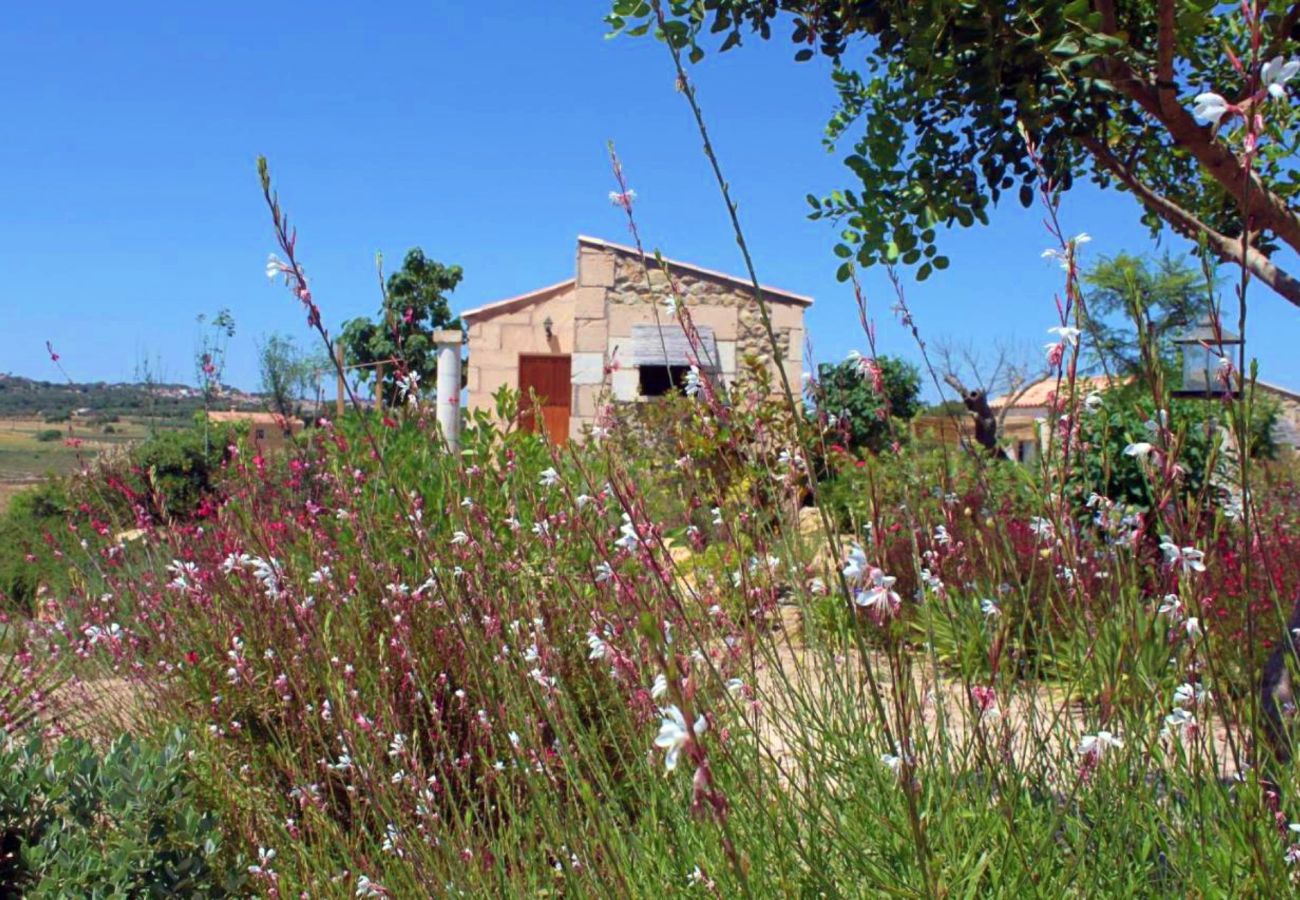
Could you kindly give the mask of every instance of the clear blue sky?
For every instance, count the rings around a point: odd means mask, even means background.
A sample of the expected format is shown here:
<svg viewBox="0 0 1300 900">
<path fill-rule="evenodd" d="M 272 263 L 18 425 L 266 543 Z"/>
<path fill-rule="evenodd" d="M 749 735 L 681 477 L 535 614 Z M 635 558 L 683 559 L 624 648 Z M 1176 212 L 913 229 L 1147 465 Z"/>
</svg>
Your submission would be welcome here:
<svg viewBox="0 0 1300 900">
<path fill-rule="evenodd" d="M 197 315 L 229 306 L 239 326 L 230 350 L 229 382 L 256 388 L 255 339 L 275 330 L 310 339 L 293 298 L 263 275 L 272 237 L 256 184 L 254 157 L 268 155 L 282 197 L 300 229 L 300 249 L 328 325 L 377 309 L 374 253 L 395 265 L 409 246 L 466 270 L 453 304 L 457 311 L 571 276 L 578 233 L 625 240 L 624 222 L 606 196 L 613 186 L 604 145 L 615 139 L 638 200 L 637 213 L 647 241 L 675 257 L 738 273 L 742 265 L 664 48 L 648 39 L 604 39 L 603 2 L 323 2 L 300 8 L 243 2 L 194 4 L 150 1 L 120 5 L 86 2 L 14 4 L 0 33 L 0 81 L 6 85 L 4 137 L 0 142 L 0 371 L 57 379 L 43 347 L 51 339 L 77 380 L 131 380 L 139 359 L 159 360 L 170 379 L 192 381 Z M 821 132 L 834 100 L 822 66 L 793 64 L 787 42 L 710 57 L 694 76 L 764 281 L 816 297 L 808 319 L 817 359 L 838 359 L 863 343 L 849 292 L 834 280 L 833 228 L 806 220 L 805 194 L 847 185 L 846 172 L 821 146 Z M 994 213 L 992 227 L 954 231 L 944 241 L 952 268 L 907 293 L 928 339 L 1046 341 L 1061 273 L 1039 255 L 1048 242 L 1039 211 L 1010 204 Z M 1062 213 L 1068 232 L 1090 232 L 1092 255 L 1153 248 L 1130 197 L 1081 189 L 1067 197 Z M 1265 378 L 1300 388 L 1300 312 L 1264 290 L 1255 290 L 1248 338 Z M 883 351 L 916 359 L 915 347 L 891 316 L 892 297 L 882 272 L 866 275 Z"/>
</svg>

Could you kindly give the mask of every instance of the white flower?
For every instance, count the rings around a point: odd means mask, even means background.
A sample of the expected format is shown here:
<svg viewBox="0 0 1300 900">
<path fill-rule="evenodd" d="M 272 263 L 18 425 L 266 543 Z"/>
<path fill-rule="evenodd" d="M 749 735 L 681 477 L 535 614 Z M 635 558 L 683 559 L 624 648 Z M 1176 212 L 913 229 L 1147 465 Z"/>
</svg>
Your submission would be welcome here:
<svg viewBox="0 0 1300 900">
<path fill-rule="evenodd" d="M 896 776 L 900 774 L 904 763 L 904 759 L 900 754 L 882 753 L 879 760 Z"/>
<path fill-rule="evenodd" d="M 274 279 L 287 269 L 287 265 L 273 253 L 268 255 L 268 261 L 266 267 L 266 274 L 269 279 Z"/>
<path fill-rule="evenodd" d="M 397 378 L 397 384 L 401 395 L 404 399 L 408 399 L 413 395 L 418 394 L 418 388 L 420 379 L 419 372 L 411 371 Z"/>
<path fill-rule="evenodd" d="M 1175 594 L 1170 593 L 1165 595 L 1156 612 L 1161 615 L 1168 615 L 1176 619 L 1181 618 L 1182 614 L 1182 605 L 1179 597 Z"/>
<path fill-rule="evenodd" d="M 575 502 L 579 510 L 583 509 L 592 502 L 592 498 L 588 495 L 584 494 L 580 494 L 575 498 Z"/>
<path fill-rule="evenodd" d="M 1135 442 L 1126 446 L 1123 452 L 1126 455 L 1144 461 L 1147 459 L 1154 448 L 1152 444 L 1148 442 Z"/>
<path fill-rule="evenodd" d="M 602 561 L 597 565 L 595 579 L 595 583 L 602 583 L 612 579 L 614 574 L 611 566 L 608 562 Z"/>
<path fill-rule="evenodd" d="M 610 191 L 608 196 L 611 203 L 622 208 L 627 209 L 636 198 L 636 192 L 629 188 L 626 192 L 620 192 Z"/>
<path fill-rule="evenodd" d="M 726 681 L 725 686 L 729 692 L 734 693 L 743 690 L 744 686 L 744 682 L 738 678 L 732 678 Z"/>
<path fill-rule="evenodd" d="M 684 388 L 685 394 L 689 397 L 695 397 L 700 391 L 702 382 L 699 368 L 695 365 L 691 365 L 685 377 L 685 384 Z"/>
<path fill-rule="evenodd" d="M 469 539 L 468 535 L 463 531 L 455 531 L 450 542 L 453 545 L 459 545 L 467 543 Z"/>
<path fill-rule="evenodd" d="M 1203 561 L 1204 553 L 1192 547 L 1181 547 L 1172 542 L 1172 539 L 1167 536 L 1162 536 L 1162 542 L 1160 548 L 1164 554 L 1167 562 L 1180 566 L 1184 572 L 1192 571 L 1204 572 L 1206 567 Z"/>
<path fill-rule="evenodd" d="M 539 485 L 545 487 L 551 487 L 557 484 L 560 480 L 559 473 L 552 467 L 548 467 L 540 473 Z"/>
<path fill-rule="evenodd" d="M 666 677 L 663 673 L 659 673 L 656 677 L 650 690 L 652 699 L 658 700 L 666 694 L 668 690 L 668 683 Z"/>
<path fill-rule="evenodd" d="M 1103 402 L 1102 396 L 1099 391 L 1093 390 L 1084 398 L 1084 406 L 1089 413 L 1094 413 L 1098 411 L 1102 408 Z"/>
<path fill-rule="evenodd" d="M 681 749 L 691 737 L 684 717 L 678 706 L 672 705 L 660 710 L 663 717 L 659 732 L 654 742 L 655 746 L 666 751 L 665 766 L 669 772 L 675 769 Z M 701 714 L 691 729 L 697 737 L 707 729 L 707 720 Z"/>
<path fill-rule="evenodd" d="M 1099 757 L 1104 753 L 1113 748 L 1123 748 L 1123 743 L 1122 739 L 1108 731 L 1102 730 L 1093 735 L 1084 735 L 1077 749 L 1077 754 L 1081 756 L 1093 755 Z"/>
<path fill-rule="evenodd" d="M 1029 524 L 1032 532 L 1041 539 L 1046 540 L 1054 537 L 1054 527 L 1051 521 L 1041 517 L 1032 517 Z"/>
<path fill-rule="evenodd" d="M 998 617 L 1001 613 L 1000 608 L 993 599 L 984 599 L 980 601 L 980 607 L 981 611 L 985 617 L 989 618 Z"/>
<path fill-rule="evenodd" d="M 271 863 L 277 854 L 275 850 L 270 848 L 259 847 L 258 852 L 258 863 L 254 865 L 250 865 L 247 870 L 250 874 L 257 875 L 264 875 L 272 878 L 274 874 L 270 867 Z"/>
<path fill-rule="evenodd" d="M 869 586 L 857 593 L 854 599 L 856 604 L 863 608 L 876 608 L 891 612 L 897 609 L 901 602 L 898 594 L 891 588 L 896 581 L 895 577 L 885 575 L 883 571 L 872 566 L 869 573 Z"/>
<path fill-rule="evenodd" d="M 715 526 L 723 526 L 723 521 L 720 507 L 714 507 L 711 509 L 712 519 L 712 524 Z"/>
<path fill-rule="evenodd" d="M 1199 622 L 1199 618 L 1195 617 L 1189 617 L 1184 624 L 1184 628 L 1189 638 L 1193 640 L 1200 638 L 1203 634 L 1203 630 Z"/>
<path fill-rule="evenodd" d="M 865 554 L 861 547 L 855 544 L 848 551 L 846 564 L 842 570 L 843 577 L 850 585 L 854 585 L 861 581 L 869 568 Z"/>
<path fill-rule="evenodd" d="M 590 650 L 588 658 L 591 660 L 597 660 L 605 658 L 608 653 L 608 646 L 594 630 L 588 632 L 586 640 Z"/>
<path fill-rule="evenodd" d="M 1081 330 L 1072 326 L 1057 325 L 1047 329 L 1048 333 L 1059 335 L 1060 342 L 1077 345 L 1081 334 Z"/>
<path fill-rule="evenodd" d="M 355 896 L 359 898 L 380 898 L 389 896 L 387 889 L 386 889 L 363 874 L 358 876 L 356 884 Z"/>
<path fill-rule="evenodd" d="M 1205 124 L 1218 124 L 1222 118 L 1230 112 L 1230 107 L 1227 101 L 1219 94 L 1212 92 L 1206 92 L 1195 96 L 1193 103 L 1193 116 Z"/>
<path fill-rule="evenodd" d="M 624 513 L 622 517 L 624 522 L 620 525 L 620 532 L 621 536 L 614 542 L 616 546 L 626 550 L 631 550 L 635 548 L 640 541 L 639 537 L 629 515 Z"/>
<path fill-rule="evenodd" d="M 1284 99 L 1286 95 L 1286 83 L 1300 71 L 1300 61 L 1295 60 L 1287 61 L 1281 56 L 1276 56 L 1262 66 L 1260 74 L 1262 83 L 1271 95 L 1277 99 Z"/>
<path fill-rule="evenodd" d="M 938 525 L 935 530 L 934 541 L 941 546 L 949 546 L 952 542 L 952 538 L 944 525 Z"/>
<path fill-rule="evenodd" d="M 1187 683 L 1183 683 L 1176 688 L 1174 694 L 1175 704 L 1182 706 L 1199 704 L 1206 699 L 1207 693 L 1203 685 Z"/>
</svg>

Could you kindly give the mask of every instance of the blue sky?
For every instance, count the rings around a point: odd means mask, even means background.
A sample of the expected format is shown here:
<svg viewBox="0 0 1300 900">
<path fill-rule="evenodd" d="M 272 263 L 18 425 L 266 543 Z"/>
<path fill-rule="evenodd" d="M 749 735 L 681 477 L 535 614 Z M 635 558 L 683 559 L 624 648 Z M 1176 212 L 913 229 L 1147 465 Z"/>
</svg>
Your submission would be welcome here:
<svg viewBox="0 0 1300 900">
<path fill-rule="evenodd" d="M 197 315 L 229 307 L 239 326 L 230 350 L 228 381 L 256 388 L 256 339 L 276 330 L 310 340 L 293 299 L 263 275 L 272 237 L 256 184 L 255 156 L 264 153 L 300 233 L 300 250 L 328 326 L 378 308 L 374 253 L 396 266 L 409 246 L 466 270 L 452 304 L 457 311 L 570 277 L 578 233 L 625 241 L 625 224 L 606 196 L 613 186 L 604 146 L 614 139 L 638 198 L 637 213 L 645 240 L 670 256 L 737 273 L 743 267 L 665 49 L 648 39 L 604 39 L 603 2 L 316 3 L 309 15 L 262 3 L 180 4 L 148 1 L 121 5 L 95 3 L 21 4 L 9 9 L 0 39 L 0 81 L 7 85 L 4 138 L 0 142 L 0 371 L 54 379 L 43 343 L 52 340 L 75 380 L 130 380 L 142 358 L 154 361 L 171 380 L 192 381 Z M 787 42 L 754 43 L 741 51 L 711 57 L 694 72 L 705 111 L 764 282 L 815 296 L 808 320 L 817 359 L 837 359 L 863 343 L 850 293 L 834 280 L 833 227 L 806 219 L 805 195 L 848 185 L 846 171 L 820 141 L 834 99 L 822 64 L 794 64 Z M 1046 341 L 1062 273 L 1039 255 L 1048 242 L 1039 211 L 1011 203 L 994 212 L 992 227 L 953 231 L 942 242 L 952 267 L 923 284 L 907 283 L 908 297 L 925 337 L 989 344 L 1001 338 L 1034 348 Z M 1067 197 L 1061 213 L 1067 231 L 1091 233 L 1090 255 L 1154 249 L 1130 197 L 1081 188 Z M 1254 290 L 1248 342 L 1266 379 L 1300 388 L 1300 357 L 1293 348 L 1300 312 L 1263 289 Z M 882 351 L 917 359 L 916 347 L 890 314 L 892 294 L 882 272 L 865 274 Z"/>
</svg>

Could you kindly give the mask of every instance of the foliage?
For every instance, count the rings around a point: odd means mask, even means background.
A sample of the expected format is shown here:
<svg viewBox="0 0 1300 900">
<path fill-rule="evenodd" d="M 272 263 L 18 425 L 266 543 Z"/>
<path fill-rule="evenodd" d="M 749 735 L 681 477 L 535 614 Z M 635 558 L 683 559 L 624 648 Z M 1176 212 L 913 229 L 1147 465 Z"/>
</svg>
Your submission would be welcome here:
<svg viewBox="0 0 1300 900">
<path fill-rule="evenodd" d="M 1082 325 L 1089 336 L 1088 351 L 1094 359 L 1109 366 L 1111 371 L 1125 374 L 1137 372 L 1142 364 L 1140 342 L 1133 323 L 1138 322 L 1148 333 L 1152 345 L 1162 352 L 1162 362 L 1171 369 L 1177 365 L 1176 348 L 1172 340 L 1182 330 L 1209 314 L 1210 304 L 1204 275 L 1182 258 L 1176 258 L 1167 253 L 1152 263 L 1144 258 L 1122 253 L 1112 257 L 1103 257 L 1090 266 L 1082 278 L 1089 289 Z"/>
<path fill-rule="evenodd" d="M 5 854 L 0 859 L 0 884 L 27 897 L 226 896 L 239 893 L 245 879 L 242 866 L 232 857 L 216 816 L 203 809 L 185 756 L 192 746 L 179 731 L 158 744 L 137 742 L 126 735 L 116 740 L 102 755 L 83 739 L 65 739 L 48 748 L 41 738 L 18 739 L 0 736 L 0 826 Z"/>
<path fill-rule="evenodd" d="M 64 584 L 66 566 L 60 566 L 60 539 L 67 531 L 65 522 L 73 507 L 63 480 L 52 478 L 16 495 L 0 518 L 0 608 L 30 610 L 39 584 L 52 582 L 57 586 Z"/>
<path fill-rule="evenodd" d="M 1093 491 L 1118 504 L 1150 509 L 1153 504 L 1151 471 L 1143 460 L 1126 453 L 1127 448 L 1143 443 L 1153 444 L 1157 463 L 1162 453 L 1172 449 L 1180 467 L 1179 488 L 1185 498 L 1199 497 L 1217 481 L 1222 484 L 1233 467 L 1234 454 L 1228 435 L 1231 425 L 1226 411 L 1200 399 L 1173 400 L 1163 417 L 1169 423 L 1167 436 L 1157 427 L 1158 415 L 1149 391 L 1135 384 L 1102 392 L 1099 408 L 1082 416 L 1080 438 L 1087 450 L 1071 476 L 1081 505 Z M 1272 459 L 1278 450 L 1272 436 L 1278 413 L 1276 406 L 1262 400 L 1254 405 L 1250 428 L 1250 454 L 1257 459 Z M 1209 493 L 1209 499 L 1219 500 L 1217 489 Z"/>
<path fill-rule="evenodd" d="M 339 339 L 346 351 L 348 365 L 364 366 L 395 359 L 400 360 L 402 370 L 413 373 L 424 383 L 431 384 L 436 376 L 436 348 L 430 335 L 435 330 L 460 327 L 460 322 L 451 314 L 448 296 L 464 278 L 461 266 L 447 266 L 426 257 L 419 247 L 407 252 L 401 268 L 389 277 L 377 320 L 358 318 L 346 322 Z M 384 370 L 384 396 L 396 396 L 398 368 L 390 363 Z M 358 370 L 364 381 L 372 378 L 374 369 L 367 368 Z"/>
<path fill-rule="evenodd" d="M 212 491 L 232 433 L 228 428 L 208 434 L 204 428 L 160 432 L 131 451 L 130 458 L 131 469 L 137 474 L 137 492 L 146 498 L 151 515 L 160 520 L 188 517 L 196 511 Z"/>
<path fill-rule="evenodd" d="M 1084 0 L 1050 0 L 1033 3 L 879 0 L 663 0 L 669 19 L 656 33 L 700 60 L 704 34 L 722 34 L 721 50 L 737 47 L 748 32 L 769 39 L 774 19 L 790 16 L 797 60 L 809 60 L 819 51 L 835 63 L 832 79 L 840 103 L 827 128 L 831 144 L 860 129 L 844 162 L 863 190 L 836 190 L 823 200 L 809 195 L 814 217 L 830 217 L 845 228 L 837 254 L 865 265 L 898 261 L 916 268 L 918 280 L 949 264 L 936 244 L 941 226 L 987 224 L 990 208 L 1011 192 L 1027 207 L 1035 199 L 1039 165 L 1055 190 L 1068 190 L 1080 176 L 1134 193 L 1143 204 L 1143 220 L 1155 233 L 1166 223 L 1230 263 L 1240 262 L 1239 225 L 1248 197 L 1259 241 L 1245 262 L 1255 275 L 1294 303 L 1300 303 L 1300 283 L 1270 267 L 1267 257 L 1280 243 L 1300 250 L 1300 221 L 1291 213 L 1300 185 L 1290 174 L 1297 122 L 1286 101 L 1270 104 L 1259 73 L 1265 60 L 1296 53 L 1295 12 L 1263 4 L 1258 17 L 1208 0 L 1174 3 L 1089 3 Z M 1230 98 L 1249 98 L 1248 135 L 1203 127 L 1192 114 L 1192 98 L 1208 88 Z M 608 20 L 615 29 L 645 32 L 661 3 L 615 0 Z M 865 62 L 855 69 L 853 55 L 857 47 L 866 47 Z"/>
<path fill-rule="evenodd" d="M 63 439 L 64 433 L 57 429 L 43 429 L 35 433 L 34 438 L 37 442 L 48 443 Z"/>
<path fill-rule="evenodd" d="M 816 410 L 822 416 L 834 416 L 837 423 L 832 432 L 843 431 L 849 448 L 880 452 L 897 440 L 900 429 L 897 423 L 912 419 L 920 410 L 920 375 L 916 366 L 899 358 L 882 356 L 870 361 L 847 360 L 838 364 L 820 364 L 814 397 Z"/>
<path fill-rule="evenodd" d="M 301 414 L 301 400 L 313 385 L 316 371 L 328 362 L 307 355 L 301 350 L 291 336 L 272 334 L 258 346 L 258 359 L 261 389 L 273 412 L 290 419 Z"/>
</svg>

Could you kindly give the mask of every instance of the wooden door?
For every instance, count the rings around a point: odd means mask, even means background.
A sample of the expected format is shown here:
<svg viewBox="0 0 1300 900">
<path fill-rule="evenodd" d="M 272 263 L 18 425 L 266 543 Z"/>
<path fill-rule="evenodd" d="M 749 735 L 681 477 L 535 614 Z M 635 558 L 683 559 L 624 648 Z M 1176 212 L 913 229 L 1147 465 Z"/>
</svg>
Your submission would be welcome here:
<svg viewBox="0 0 1300 900">
<path fill-rule="evenodd" d="M 534 408 L 538 410 L 546 433 L 555 444 L 563 444 L 568 440 L 571 408 L 571 360 L 568 355 L 556 356 L 521 355 L 519 359 L 520 415 L 520 427 L 529 431 L 537 431 L 538 425 Z"/>
</svg>

